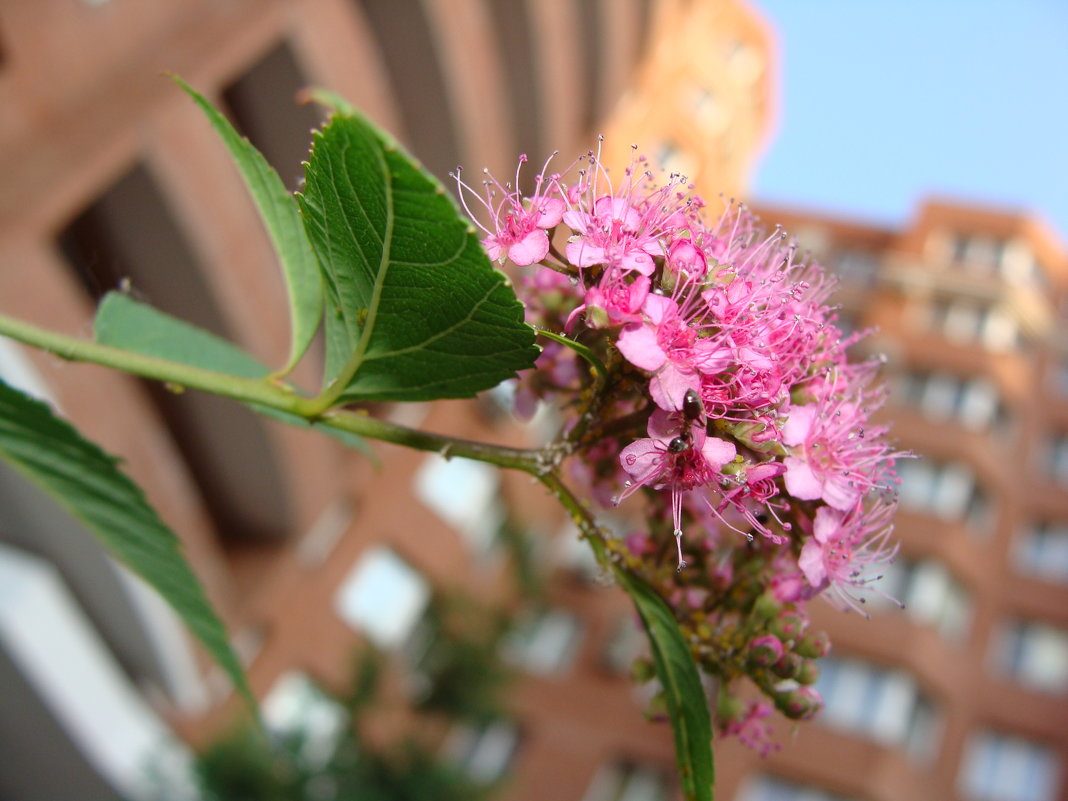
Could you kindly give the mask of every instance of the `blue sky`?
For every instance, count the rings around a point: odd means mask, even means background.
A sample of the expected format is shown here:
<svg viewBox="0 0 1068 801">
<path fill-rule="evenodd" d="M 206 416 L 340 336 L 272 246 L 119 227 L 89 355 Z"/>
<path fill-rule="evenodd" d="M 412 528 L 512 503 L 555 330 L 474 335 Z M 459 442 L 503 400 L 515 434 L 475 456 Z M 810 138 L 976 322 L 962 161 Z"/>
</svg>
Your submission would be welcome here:
<svg viewBox="0 0 1068 801">
<path fill-rule="evenodd" d="M 1054 225 L 1063 240 L 1068 240 L 1068 0 L 751 0 L 777 30 L 780 48 L 780 115 L 768 150 L 760 163 L 753 187 L 753 199 L 844 214 L 861 220 L 897 224 L 907 221 L 920 197 L 932 194 L 1034 211 Z"/>
</svg>

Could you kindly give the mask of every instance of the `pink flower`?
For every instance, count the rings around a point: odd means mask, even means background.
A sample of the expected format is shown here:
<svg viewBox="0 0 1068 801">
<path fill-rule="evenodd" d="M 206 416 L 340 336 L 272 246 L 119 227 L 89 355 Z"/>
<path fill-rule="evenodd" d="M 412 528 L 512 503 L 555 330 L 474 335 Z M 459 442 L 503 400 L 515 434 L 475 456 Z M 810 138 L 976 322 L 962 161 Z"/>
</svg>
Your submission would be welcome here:
<svg viewBox="0 0 1068 801">
<path fill-rule="evenodd" d="M 631 477 L 621 498 L 625 498 L 642 486 L 670 490 L 675 534 L 678 548 L 679 570 L 684 564 L 681 551 L 681 535 L 682 495 L 696 488 L 718 484 L 722 466 L 735 458 L 736 448 L 733 443 L 714 437 L 708 437 L 703 424 L 684 422 L 681 429 L 676 416 L 657 408 L 650 417 L 648 425 L 649 437 L 637 440 L 626 446 L 620 453 L 620 464 Z"/>
<path fill-rule="evenodd" d="M 569 262 L 579 268 L 586 268 L 601 264 L 615 266 L 625 271 L 632 271 L 648 276 L 655 270 L 653 256 L 663 255 L 662 247 L 653 232 L 644 228 L 644 215 L 631 205 L 627 198 L 604 195 L 594 201 L 592 213 L 578 208 L 563 213 L 563 220 L 576 234 L 566 246 L 566 254 Z"/>
<path fill-rule="evenodd" d="M 805 542 L 798 560 L 798 565 L 811 587 L 818 592 L 829 588 L 840 607 L 864 613 L 860 607 L 865 601 L 855 593 L 881 577 L 873 572 L 891 562 L 896 554 L 898 548 L 887 543 L 893 527 L 889 523 L 895 504 L 880 501 L 870 508 L 860 502 L 846 514 L 825 506 L 818 509 L 815 516 L 812 537 Z"/>
<path fill-rule="evenodd" d="M 620 334 L 616 344 L 619 350 L 630 363 L 654 374 L 650 382 L 650 396 L 661 409 L 672 411 L 680 409 L 686 392 L 691 389 L 699 394 L 701 386 L 700 375 L 717 373 L 730 365 L 730 352 L 714 339 L 699 336 L 699 330 L 688 323 L 675 301 L 661 295 L 649 294 L 643 306 L 644 322 L 628 324 Z"/>
<path fill-rule="evenodd" d="M 839 511 L 851 510 L 863 493 L 872 488 L 889 489 L 892 456 L 881 436 L 882 428 L 873 428 L 866 433 L 867 415 L 859 403 L 830 398 L 823 402 L 792 407 L 782 431 L 782 442 L 791 448 L 791 455 L 783 459 L 786 467 L 785 482 L 788 493 L 800 500 L 822 500 Z"/>
<path fill-rule="evenodd" d="M 488 235 L 481 240 L 490 258 L 496 261 L 503 261 L 505 256 L 519 266 L 525 266 L 540 262 L 548 255 L 550 244 L 547 231 L 560 223 L 567 205 L 562 198 L 549 196 L 544 193 L 546 186 L 544 169 L 536 178 L 536 190 L 534 195 L 524 199 L 518 189 L 507 189 L 491 177 L 486 182 L 486 198 L 478 198 L 490 214 L 495 230 L 482 226 L 466 204 L 465 189 L 477 196 L 457 175 L 461 201 L 469 215 Z M 522 155 L 517 166 L 515 187 L 519 186 L 519 171 L 528 158 Z M 549 180 L 549 186 L 555 186 L 554 181 Z M 499 200 L 495 194 L 501 192 Z"/>
<path fill-rule="evenodd" d="M 776 480 L 785 470 L 781 463 L 769 461 L 750 465 L 735 479 L 740 482 L 736 487 L 724 493 L 722 502 L 714 511 L 722 520 L 724 511 L 732 507 L 753 530 L 777 544 L 785 543 L 785 538 L 771 531 L 762 519 L 769 513 L 773 515 L 783 531 L 789 532 L 793 527 L 790 523 L 779 519 L 776 511 L 777 507 L 771 500 L 780 492 Z M 743 531 L 751 541 L 753 535 Z"/>
<path fill-rule="evenodd" d="M 646 276 L 640 275 L 629 283 L 625 281 L 621 271 L 611 268 L 606 270 L 600 284 L 589 289 L 586 293 L 584 302 L 571 313 L 565 326 L 565 330 L 571 330 L 580 313 L 584 312 L 587 325 L 592 328 L 599 328 L 611 325 L 641 320 L 640 311 L 649 292 L 650 282 Z"/>
</svg>

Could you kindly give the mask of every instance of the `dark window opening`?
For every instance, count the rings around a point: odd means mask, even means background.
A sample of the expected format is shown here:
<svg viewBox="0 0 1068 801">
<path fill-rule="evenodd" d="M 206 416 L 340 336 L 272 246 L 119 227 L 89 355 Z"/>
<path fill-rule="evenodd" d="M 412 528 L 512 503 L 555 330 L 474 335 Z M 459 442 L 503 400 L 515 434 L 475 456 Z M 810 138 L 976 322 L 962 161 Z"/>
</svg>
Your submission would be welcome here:
<svg viewBox="0 0 1068 801">
<path fill-rule="evenodd" d="M 147 169 L 138 164 L 96 199 L 58 235 L 58 244 L 70 267 L 94 301 L 121 285 L 128 285 L 133 293 L 161 310 L 229 339 L 225 323 L 194 254 Z M 221 537 L 227 540 L 278 541 L 288 535 L 291 514 L 285 488 L 262 419 L 238 403 L 193 391 L 176 395 L 155 382 L 143 382 L 191 473 Z"/>
<path fill-rule="evenodd" d="M 448 95 L 432 34 L 420 0 L 394 0 L 390 2 L 367 0 L 358 4 L 372 31 L 399 107 L 406 134 L 407 144 L 428 170 L 448 184 L 448 173 L 456 168 L 460 154 L 450 109 Z M 488 109 L 487 121 L 493 117 Z"/>
<path fill-rule="evenodd" d="M 517 153 L 528 154 L 533 168 L 524 170 L 520 178 L 520 189 L 526 194 L 532 194 L 535 188 L 534 178 L 547 154 L 541 133 L 543 116 L 532 34 L 533 30 L 526 3 L 515 3 L 510 0 L 492 0 L 489 5 L 495 35 L 507 79 L 506 90 L 509 104 L 515 124 Z"/>
<path fill-rule="evenodd" d="M 288 189 L 297 189 L 304 177 L 302 163 L 307 161 L 312 139 L 311 131 L 322 123 L 322 114 L 315 104 L 301 104 L 297 102 L 297 94 L 308 85 L 290 47 L 284 42 L 273 49 L 239 78 L 224 90 L 222 97 L 235 125 L 263 155 L 279 174 Z"/>
</svg>

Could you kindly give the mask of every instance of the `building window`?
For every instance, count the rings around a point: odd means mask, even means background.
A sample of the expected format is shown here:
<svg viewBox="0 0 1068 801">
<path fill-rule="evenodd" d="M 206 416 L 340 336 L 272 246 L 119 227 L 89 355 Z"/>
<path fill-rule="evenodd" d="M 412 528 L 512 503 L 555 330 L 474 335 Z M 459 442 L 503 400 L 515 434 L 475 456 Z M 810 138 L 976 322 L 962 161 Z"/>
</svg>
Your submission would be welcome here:
<svg viewBox="0 0 1068 801">
<path fill-rule="evenodd" d="M 720 134 L 727 129 L 729 121 L 729 114 L 723 103 L 719 99 L 715 90 L 708 86 L 693 85 L 689 90 L 691 108 L 694 119 L 706 132 Z"/>
<path fill-rule="evenodd" d="M 459 532 L 476 555 L 483 555 L 491 549 L 504 522 L 505 514 L 500 498 L 500 481 L 497 469 L 484 463 L 463 459 L 447 460 L 433 453 L 426 458 L 414 478 L 415 491 L 418 498 L 450 526 Z"/>
<path fill-rule="evenodd" d="M 308 85 L 290 47 L 283 41 L 223 91 L 223 101 L 231 113 L 237 129 L 246 136 L 278 173 L 288 188 L 297 189 L 304 177 L 301 164 L 307 160 L 311 144 L 310 131 L 320 126 L 323 117 L 314 104 L 297 102 L 297 94 Z"/>
<path fill-rule="evenodd" d="M 855 799 L 835 794 L 809 786 L 766 775 L 758 775 L 747 780 L 736 797 L 736 801 L 855 801 Z"/>
<path fill-rule="evenodd" d="M 581 640 L 581 623 L 575 615 L 561 608 L 543 611 L 520 621 L 504 642 L 504 656 L 513 664 L 527 672 L 538 675 L 549 675 L 563 671 L 572 663 Z"/>
<path fill-rule="evenodd" d="M 971 595 L 942 563 L 932 560 L 920 560 L 898 557 L 894 562 L 886 566 L 882 579 L 873 586 L 865 597 L 870 608 L 881 609 L 892 607 L 891 600 L 903 603 L 905 615 L 916 622 L 933 626 L 943 637 L 958 642 L 964 639 L 970 627 L 972 610 Z"/>
<path fill-rule="evenodd" d="M 984 235 L 966 234 L 958 234 L 953 237 L 953 261 L 972 273 L 992 275 L 1001 263 L 1005 247 L 1005 241 Z"/>
<path fill-rule="evenodd" d="M 329 761 L 349 721 L 348 715 L 342 705 L 328 696 L 305 674 L 298 672 L 287 672 L 277 679 L 262 703 L 263 718 L 267 728 L 274 735 L 295 739 L 299 744 L 300 755 L 313 766 L 322 767 Z"/>
<path fill-rule="evenodd" d="M 443 748 L 446 758 L 458 766 L 473 780 L 482 784 L 492 784 L 500 780 L 508 770 L 514 759 L 520 743 L 520 732 L 514 724 L 505 720 L 496 720 L 483 725 L 459 724 L 450 731 Z"/>
<path fill-rule="evenodd" d="M 1002 625 L 993 640 L 992 660 L 999 671 L 1031 689 L 1053 693 L 1065 693 L 1068 689 L 1068 631 L 1043 623 L 1014 620 Z"/>
<path fill-rule="evenodd" d="M 1021 533 L 1016 542 L 1014 554 L 1017 567 L 1026 573 L 1045 579 L 1061 583 L 1068 583 L 1068 523 L 1047 521 L 1032 526 Z"/>
<path fill-rule="evenodd" d="M 576 526 L 569 521 L 561 529 L 552 541 L 551 548 L 551 558 L 553 566 L 566 572 L 571 576 L 583 583 L 594 584 L 603 580 L 604 572 L 590 546 L 582 537 Z M 605 517 L 604 524 L 614 529 L 613 521 Z"/>
<path fill-rule="evenodd" d="M 898 377 L 896 385 L 898 397 L 902 403 L 919 409 L 926 418 L 934 422 L 956 421 L 966 428 L 977 431 L 986 430 L 996 422 L 1004 422 L 1006 415 L 996 385 L 985 377 L 966 378 L 948 373 L 908 371 Z"/>
<path fill-rule="evenodd" d="M 877 254 L 867 251 L 853 249 L 839 251 L 833 255 L 829 266 L 848 283 L 857 285 L 868 286 L 874 283 L 880 264 Z"/>
<path fill-rule="evenodd" d="M 640 625 L 633 614 L 627 614 L 620 618 L 614 626 L 601 654 L 601 664 L 611 673 L 618 676 L 629 675 L 636 658 L 647 649 L 647 641 Z"/>
<path fill-rule="evenodd" d="M 879 667 L 859 660 L 829 657 L 820 661 L 820 674 L 816 687 L 824 699 L 824 709 L 818 719 L 830 726 L 865 735 L 881 745 L 903 747 L 910 756 L 918 760 L 933 760 L 937 754 L 941 730 L 941 717 L 931 702 L 922 694 L 913 678 L 903 671 Z"/>
<path fill-rule="evenodd" d="M 583 801 L 669 801 L 672 797 L 673 784 L 669 778 L 670 772 L 659 767 L 627 761 L 621 761 L 600 766 L 583 798 Z"/>
<path fill-rule="evenodd" d="M 654 151 L 654 164 L 663 171 L 671 174 L 693 179 L 697 174 L 697 165 L 692 156 L 683 148 L 671 141 L 661 141 Z"/>
<path fill-rule="evenodd" d="M 1049 438 L 1045 447 L 1045 458 L 1043 468 L 1051 479 L 1060 485 L 1068 485 L 1068 433 L 1061 432 Z"/>
<path fill-rule="evenodd" d="M 1018 330 L 1015 320 L 1009 312 L 1001 307 L 961 298 L 933 300 L 928 313 L 928 323 L 931 328 L 939 331 L 951 342 L 962 345 L 978 344 L 994 351 L 1005 351 L 1014 348 L 1018 342 Z"/>
<path fill-rule="evenodd" d="M 999 269 L 1001 276 L 1005 279 L 1015 283 L 1042 284 L 1044 277 L 1037 260 L 1030 246 L 1025 240 L 1018 238 L 1013 238 L 1004 243 L 1000 258 Z"/>
<path fill-rule="evenodd" d="M 733 40 L 728 45 L 726 51 L 726 62 L 728 71 L 732 78 L 745 85 L 755 84 L 764 72 L 765 66 L 764 57 L 759 49 L 741 40 Z"/>
<path fill-rule="evenodd" d="M 897 469 L 900 478 L 899 497 L 903 508 L 935 516 L 945 520 L 958 520 L 981 529 L 989 525 L 991 512 L 986 496 L 976 482 L 973 472 L 968 466 L 958 462 L 941 463 L 922 458 L 898 460 Z"/>
<path fill-rule="evenodd" d="M 166 196 L 146 165 L 137 164 L 105 191 L 61 231 L 56 242 L 72 271 L 94 303 L 107 292 L 124 285 L 162 311 L 230 340 L 226 319 L 206 276 L 211 265 L 201 264 L 176 215 L 172 214 Z M 177 395 L 159 384 L 145 380 L 142 386 L 161 414 L 174 446 L 179 450 L 224 542 L 283 542 L 293 531 L 293 515 L 284 468 L 275 455 L 275 446 L 262 417 L 242 405 L 214 395 L 188 392 Z"/>
<path fill-rule="evenodd" d="M 1060 767 L 1052 750 L 1045 746 L 1014 736 L 984 730 L 973 735 L 967 746 L 962 768 L 958 781 L 962 793 L 973 801 L 1055 801 Z"/>
<path fill-rule="evenodd" d="M 415 630 L 426 609 L 431 593 L 430 585 L 423 577 L 388 548 L 376 546 L 363 553 L 335 595 L 335 607 L 339 616 L 353 628 L 365 634 L 380 648 L 397 648 L 403 646 Z"/>
</svg>

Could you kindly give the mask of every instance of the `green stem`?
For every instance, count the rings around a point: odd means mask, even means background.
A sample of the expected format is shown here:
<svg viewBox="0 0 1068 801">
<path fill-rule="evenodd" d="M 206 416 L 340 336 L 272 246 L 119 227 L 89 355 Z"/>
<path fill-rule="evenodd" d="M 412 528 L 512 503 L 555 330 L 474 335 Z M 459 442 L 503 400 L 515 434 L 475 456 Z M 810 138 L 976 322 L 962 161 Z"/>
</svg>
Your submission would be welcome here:
<svg viewBox="0 0 1068 801">
<path fill-rule="evenodd" d="M 359 412 L 337 410 L 321 412 L 318 400 L 298 396 L 292 390 L 261 379 L 246 379 L 148 356 L 52 332 L 27 323 L 0 315 L 0 334 L 41 349 L 69 361 L 93 363 L 174 385 L 206 392 L 294 414 L 319 426 L 337 429 L 419 450 L 436 452 L 446 457 L 459 456 L 539 476 L 552 469 L 556 458 L 551 451 L 539 449 L 516 449 L 459 439 L 421 431 L 374 418 Z"/>
<path fill-rule="evenodd" d="M 291 391 L 260 379 L 247 379 L 161 359 L 90 341 L 71 337 L 43 329 L 28 323 L 0 315 L 0 335 L 31 345 L 69 361 L 94 363 L 144 377 L 187 388 L 199 389 L 222 396 L 250 403 L 254 403 L 297 414 L 297 408 L 302 400 Z"/>
<path fill-rule="evenodd" d="M 521 470 L 537 477 L 551 470 L 553 460 L 549 451 L 538 449 L 517 449 L 450 437 L 410 428 L 371 417 L 365 413 L 341 410 L 327 412 L 313 421 L 316 426 L 341 430 L 369 438 L 393 443 L 417 450 L 438 453 L 447 459 L 456 456 L 492 464 L 503 468 Z"/>
</svg>

